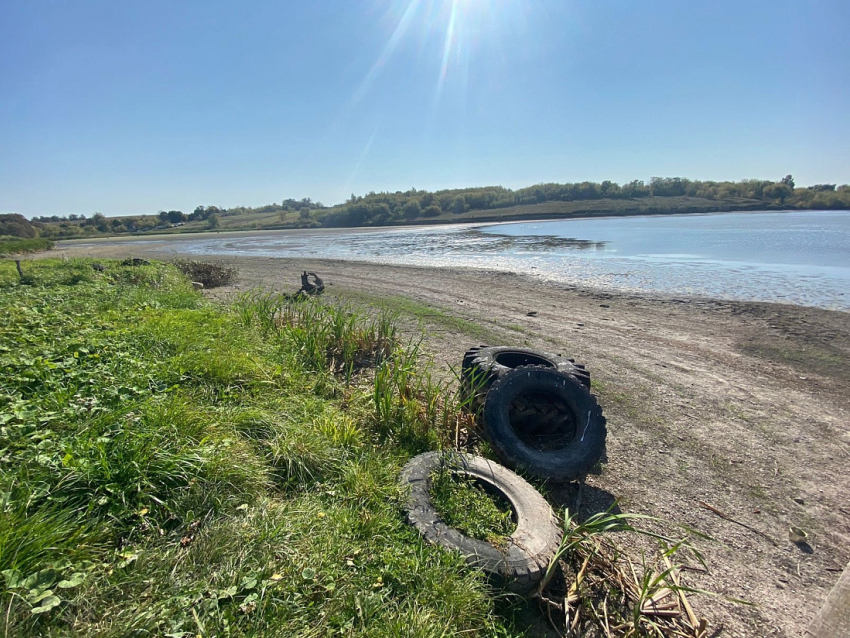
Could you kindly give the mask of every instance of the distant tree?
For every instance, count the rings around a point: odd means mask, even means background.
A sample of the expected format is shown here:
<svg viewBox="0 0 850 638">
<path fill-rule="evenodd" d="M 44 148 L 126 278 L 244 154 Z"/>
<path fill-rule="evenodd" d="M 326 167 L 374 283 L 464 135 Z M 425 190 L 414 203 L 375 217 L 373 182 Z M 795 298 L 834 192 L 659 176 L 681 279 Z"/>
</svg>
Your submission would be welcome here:
<svg viewBox="0 0 850 638">
<path fill-rule="evenodd" d="M 38 234 L 38 229 L 33 226 L 31 222 L 21 215 L 16 213 L 0 214 L 0 235 L 9 235 L 14 237 L 29 238 L 35 238 Z"/>
<path fill-rule="evenodd" d="M 219 214 L 214 213 L 207 218 L 208 228 L 213 229 L 218 229 L 220 226 L 220 219 Z"/>
<path fill-rule="evenodd" d="M 428 218 L 440 216 L 443 213 L 439 206 L 435 205 L 431 205 L 427 207 L 422 211 L 422 216 Z"/>
<path fill-rule="evenodd" d="M 180 211 L 172 210 L 167 212 L 167 218 L 170 223 L 178 223 L 186 221 L 186 216 Z"/>
<path fill-rule="evenodd" d="M 795 187 L 795 183 L 793 177 L 789 174 L 782 178 L 781 183 L 785 184 L 791 188 L 793 190 Z"/>
<path fill-rule="evenodd" d="M 618 184 L 608 180 L 602 182 L 600 186 L 600 190 L 602 197 L 616 197 L 620 196 L 620 188 Z"/>
<path fill-rule="evenodd" d="M 460 214 L 466 211 L 466 205 L 463 196 L 456 196 L 452 204 L 452 211 L 456 214 Z"/>
<path fill-rule="evenodd" d="M 649 189 L 642 180 L 635 180 L 626 184 L 621 187 L 621 191 L 624 197 L 628 197 L 632 198 L 637 197 L 645 197 L 649 195 Z"/>
<path fill-rule="evenodd" d="M 95 227 L 99 232 L 108 232 L 110 228 L 106 218 L 103 214 L 99 212 L 95 212 L 91 219 L 91 226 Z"/>
<path fill-rule="evenodd" d="M 309 208 L 302 208 L 299 212 L 299 220 L 302 221 L 310 221 L 312 218 Z"/>
<path fill-rule="evenodd" d="M 414 219 L 420 216 L 422 211 L 420 205 L 419 200 L 415 198 L 411 198 L 404 206 L 404 217 L 410 220 Z"/>
<path fill-rule="evenodd" d="M 143 216 L 136 219 L 134 226 L 135 230 L 143 231 L 153 229 L 157 224 L 157 218 L 152 216 Z"/>
<path fill-rule="evenodd" d="M 772 200 L 779 200 L 781 204 L 784 204 L 786 199 L 793 193 L 792 189 L 787 182 L 781 181 L 783 182 L 774 183 L 767 186 L 763 189 L 764 198 L 765 197 Z"/>
</svg>

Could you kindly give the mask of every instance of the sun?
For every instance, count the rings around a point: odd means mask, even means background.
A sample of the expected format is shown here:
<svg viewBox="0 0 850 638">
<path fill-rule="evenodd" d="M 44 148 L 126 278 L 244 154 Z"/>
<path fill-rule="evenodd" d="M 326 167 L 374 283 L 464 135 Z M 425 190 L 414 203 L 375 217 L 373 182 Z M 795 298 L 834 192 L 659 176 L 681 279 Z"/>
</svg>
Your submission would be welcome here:
<svg viewBox="0 0 850 638">
<path fill-rule="evenodd" d="M 377 80 L 383 69 L 401 47 L 415 40 L 421 50 L 433 52 L 435 65 L 438 69 L 435 90 L 435 102 L 439 100 L 446 84 L 453 72 L 462 77 L 468 69 L 470 55 L 476 54 L 500 54 L 500 39 L 507 34 L 515 35 L 522 28 L 531 0 L 392 0 L 384 7 L 386 12 L 384 22 L 390 25 L 391 30 L 381 51 L 352 96 L 352 106 L 361 101 Z"/>
</svg>

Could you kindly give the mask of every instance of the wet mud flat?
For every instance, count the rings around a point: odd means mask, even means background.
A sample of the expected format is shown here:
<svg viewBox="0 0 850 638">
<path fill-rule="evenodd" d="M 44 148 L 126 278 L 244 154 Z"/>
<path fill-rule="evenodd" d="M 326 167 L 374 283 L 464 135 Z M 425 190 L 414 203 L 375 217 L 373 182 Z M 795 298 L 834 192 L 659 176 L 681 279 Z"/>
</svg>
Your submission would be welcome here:
<svg viewBox="0 0 850 638">
<path fill-rule="evenodd" d="M 705 556 L 708 571 L 696 564 L 685 575 L 687 584 L 756 603 L 752 608 L 705 596 L 694 597 L 696 612 L 708 618 L 717 636 L 800 636 L 850 559 L 850 481 L 846 468 L 850 462 L 850 364 L 850 313 L 789 305 L 616 293 L 553 284 L 510 273 L 463 269 L 392 266 L 357 262 L 259 257 L 214 258 L 239 268 L 237 284 L 206 293 L 223 300 L 254 286 L 293 292 L 303 269 L 321 274 L 328 298 L 396 308 L 412 334 L 422 325 L 427 333 L 425 346 L 437 366 L 449 375 L 468 347 L 485 343 L 531 346 L 571 356 L 589 365 L 598 397 L 608 419 L 607 461 L 599 473 L 588 476 L 581 501 L 582 513 L 604 510 L 616 502 L 621 511 L 643 513 L 695 529 L 714 539 L 694 541 Z M 126 257 L 130 247 L 104 245 L 66 250 L 68 256 Z M 553 498 L 572 508 L 577 491 L 575 485 L 553 490 Z M 133 256 L 171 259 L 183 255 L 132 246 Z M 807 530 L 809 543 L 803 547 L 789 542 L 790 525 Z"/>
</svg>

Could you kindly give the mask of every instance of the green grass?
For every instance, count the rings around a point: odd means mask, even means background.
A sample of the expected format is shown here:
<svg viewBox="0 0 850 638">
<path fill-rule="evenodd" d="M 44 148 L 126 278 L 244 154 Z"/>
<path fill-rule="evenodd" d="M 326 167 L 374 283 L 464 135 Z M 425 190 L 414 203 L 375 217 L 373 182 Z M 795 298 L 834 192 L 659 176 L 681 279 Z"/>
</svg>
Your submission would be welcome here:
<svg viewBox="0 0 850 638">
<path fill-rule="evenodd" d="M 399 315 L 411 317 L 425 325 L 430 325 L 453 332 L 467 335 L 476 339 L 485 341 L 493 336 L 492 330 L 482 326 L 478 323 L 465 319 L 436 306 L 423 303 L 405 296 L 391 295 L 375 295 L 358 291 L 346 291 L 345 296 L 354 301 L 386 309 Z"/>
<path fill-rule="evenodd" d="M 53 248 L 54 242 L 45 238 L 0 238 L 0 256 L 6 255 L 23 254 L 37 252 Z"/>
<path fill-rule="evenodd" d="M 432 479 L 431 494 L 435 507 L 447 525 L 470 537 L 487 541 L 497 547 L 504 545 L 505 539 L 515 531 L 516 525 L 512 518 L 511 507 L 501 499 L 489 493 L 474 480 L 447 471 L 435 473 Z"/>
<path fill-rule="evenodd" d="M 309 301 L 298 304 L 265 292 L 246 295 L 230 308 L 207 303 L 173 267 L 160 264 L 128 268 L 111 261 L 101 273 L 84 260 L 44 260 L 28 264 L 29 284 L 21 284 L 12 262 L 0 263 L 0 380 L 0 634 L 7 636 L 131 635 L 325 635 L 368 636 L 518 635 L 509 606 L 495 598 L 482 576 L 467 569 L 461 557 L 424 544 L 403 519 L 397 472 L 414 453 L 437 446 L 458 413 L 441 388 L 413 374 L 416 351 L 400 347 L 390 313 L 361 316 L 351 309 Z"/>
</svg>

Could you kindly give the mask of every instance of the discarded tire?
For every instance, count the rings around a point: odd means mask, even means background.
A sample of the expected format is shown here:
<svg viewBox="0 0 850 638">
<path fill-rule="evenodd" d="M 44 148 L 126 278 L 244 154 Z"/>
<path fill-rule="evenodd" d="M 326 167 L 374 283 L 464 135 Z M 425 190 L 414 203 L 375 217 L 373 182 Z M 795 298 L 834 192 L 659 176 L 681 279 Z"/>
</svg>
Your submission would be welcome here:
<svg viewBox="0 0 850 638">
<path fill-rule="evenodd" d="M 558 549 L 562 533 L 547 502 L 530 484 L 503 466 L 484 458 L 460 453 L 448 455 L 436 451 L 417 456 L 405 465 L 400 476 L 401 483 L 410 489 L 406 507 L 408 520 L 428 542 L 462 553 L 468 564 L 487 573 L 495 583 L 519 594 L 530 594 L 543 578 L 550 562 Z M 447 467 L 454 473 L 474 478 L 486 489 L 497 493 L 510 503 L 517 524 L 505 547 L 497 549 L 485 541 L 470 538 L 445 524 L 436 510 L 431 499 L 431 482 L 433 473 Z"/>
<path fill-rule="evenodd" d="M 499 378 L 508 372 L 519 367 L 531 365 L 550 368 L 573 376 L 589 390 L 590 386 L 590 374 L 582 364 L 577 364 L 574 359 L 570 359 L 557 354 L 522 348 L 499 346 L 482 346 L 469 349 L 464 356 L 461 371 L 461 383 L 464 396 L 468 398 L 470 408 L 474 411 L 479 411 L 483 404 L 485 396 L 490 386 Z"/>
<path fill-rule="evenodd" d="M 539 477 L 557 480 L 573 480 L 587 473 L 604 453 L 606 434 L 606 421 L 595 398 L 573 375 L 560 372 L 549 367 L 523 366 L 509 371 L 497 378 L 487 392 L 481 416 L 485 435 L 501 461 L 511 468 Z"/>
</svg>

